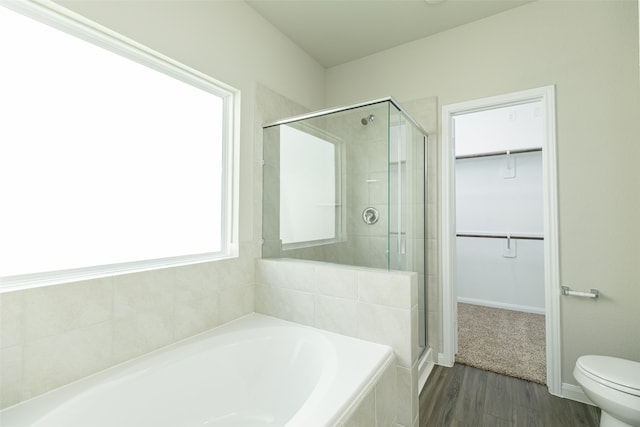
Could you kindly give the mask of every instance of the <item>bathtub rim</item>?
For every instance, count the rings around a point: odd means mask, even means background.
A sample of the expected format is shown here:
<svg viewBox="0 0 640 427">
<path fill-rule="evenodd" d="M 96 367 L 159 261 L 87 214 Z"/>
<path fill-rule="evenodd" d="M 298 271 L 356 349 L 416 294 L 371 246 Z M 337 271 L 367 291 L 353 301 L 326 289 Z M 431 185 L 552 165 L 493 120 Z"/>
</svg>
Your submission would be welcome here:
<svg viewBox="0 0 640 427">
<path fill-rule="evenodd" d="M 384 360 L 383 364 L 378 367 L 374 375 L 369 380 L 365 386 L 360 388 L 359 392 L 348 402 L 343 405 L 338 417 L 334 417 L 333 424 L 335 426 L 341 426 L 349 420 L 359 408 L 360 405 L 370 392 L 372 392 L 376 387 L 378 383 L 385 374 L 388 369 L 396 369 L 395 362 L 395 354 L 391 353 L 391 355 Z M 397 421 L 397 415 L 393 417 L 395 420 L 393 425 L 396 425 Z M 397 372 L 394 376 L 397 382 Z"/>
<path fill-rule="evenodd" d="M 170 362 L 177 355 L 187 356 L 194 353 L 209 338 L 262 328 L 279 327 L 303 329 L 322 336 L 326 339 L 331 337 L 348 342 L 360 342 L 379 347 L 384 354 L 372 369 L 367 377 L 361 380 L 354 394 L 339 403 L 332 414 L 328 415 L 323 425 L 339 426 L 348 419 L 390 366 L 395 365 L 395 354 L 390 346 L 352 337 L 254 312 L 240 317 L 223 324 L 133 358 L 121 362 L 8 407 L 0 410 L 0 423 L 5 423 L 7 414 L 9 418 L 8 422 L 17 422 L 17 426 L 30 426 L 39 422 L 52 412 L 86 390 L 105 382 L 119 381 L 130 375 L 139 376 L 146 371 Z M 305 407 L 306 401 L 285 425 L 306 425 L 300 423 L 313 418 L 314 412 Z M 26 409 L 35 404 L 39 406 L 38 410 L 32 413 Z"/>
</svg>

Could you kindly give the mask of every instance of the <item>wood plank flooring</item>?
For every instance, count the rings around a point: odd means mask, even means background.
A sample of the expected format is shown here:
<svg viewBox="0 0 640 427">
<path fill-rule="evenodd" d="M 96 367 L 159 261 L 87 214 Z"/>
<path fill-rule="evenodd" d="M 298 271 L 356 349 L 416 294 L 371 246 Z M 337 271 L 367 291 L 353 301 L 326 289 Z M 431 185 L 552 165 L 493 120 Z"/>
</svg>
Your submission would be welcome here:
<svg viewBox="0 0 640 427">
<path fill-rule="evenodd" d="M 598 408 L 549 394 L 546 386 L 455 363 L 452 368 L 435 366 L 420 396 L 420 427 L 478 427 L 482 426 L 501 427 L 521 426 L 542 427 L 575 427 L 584 426 L 595 427 L 599 425 L 600 412 Z"/>
</svg>

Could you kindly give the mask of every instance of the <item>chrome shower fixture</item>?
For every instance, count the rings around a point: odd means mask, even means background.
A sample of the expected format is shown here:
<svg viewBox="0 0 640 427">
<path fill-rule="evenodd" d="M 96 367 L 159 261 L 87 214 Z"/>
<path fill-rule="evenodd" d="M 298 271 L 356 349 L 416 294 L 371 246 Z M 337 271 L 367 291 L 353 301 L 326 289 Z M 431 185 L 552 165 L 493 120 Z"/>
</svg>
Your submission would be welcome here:
<svg viewBox="0 0 640 427">
<path fill-rule="evenodd" d="M 370 114 L 370 115 L 366 117 L 361 119 L 361 123 L 366 126 L 367 125 L 375 120 L 375 116 L 372 114 Z"/>
<path fill-rule="evenodd" d="M 377 223 L 378 220 L 380 215 L 378 210 L 376 208 L 370 207 L 366 207 L 362 213 L 362 218 L 364 222 L 368 225 L 372 225 L 376 223 Z"/>
</svg>

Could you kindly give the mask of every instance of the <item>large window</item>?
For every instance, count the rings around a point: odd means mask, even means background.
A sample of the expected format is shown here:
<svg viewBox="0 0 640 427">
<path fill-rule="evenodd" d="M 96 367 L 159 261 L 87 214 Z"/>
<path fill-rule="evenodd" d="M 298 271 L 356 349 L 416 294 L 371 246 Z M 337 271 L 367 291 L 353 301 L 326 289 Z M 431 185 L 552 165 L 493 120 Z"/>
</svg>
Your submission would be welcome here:
<svg viewBox="0 0 640 427">
<path fill-rule="evenodd" d="M 231 166 L 233 90 L 199 73 L 119 37 L 108 36 L 93 25 L 79 24 L 52 10 L 30 5 L 26 10 L 14 11 L 0 5 L 0 54 L 3 58 L 0 73 L 0 266 L 3 287 L 23 287 L 208 260 L 231 256 Z"/>
</svg>

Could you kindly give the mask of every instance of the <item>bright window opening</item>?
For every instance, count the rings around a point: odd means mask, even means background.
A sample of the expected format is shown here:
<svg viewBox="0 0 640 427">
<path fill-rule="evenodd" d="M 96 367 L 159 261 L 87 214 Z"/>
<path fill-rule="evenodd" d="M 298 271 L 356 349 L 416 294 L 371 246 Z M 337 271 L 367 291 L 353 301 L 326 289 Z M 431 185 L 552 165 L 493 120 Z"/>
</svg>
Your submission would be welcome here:
<svg viewBox="0 0 640 427">
<path fill-rule="evenodd" d="M 98 39 L 101 44 L 116 46 L 112 51 L 0 6 L 0 39 L 12 42 L 0 44 L 3 65 L 0 69 L 0 194 L 2 202 L 0 214 L 0 274 L 4 285 L 13 286 L 39 282 L 65 281 L 64 277 L 102 275 L 97 271 L 136 270 L 154 268 L 148 260 L 165 260 L 157 264 L 162 266 L 228 256 L 230 248 L 230 167 L 232 92 L 178 64 L 159 59 L 90 28 L 81 27 L 51 13 L 53 22 Z M 116 49 L 129 57 L 114 53 Z"/>
</svg>

